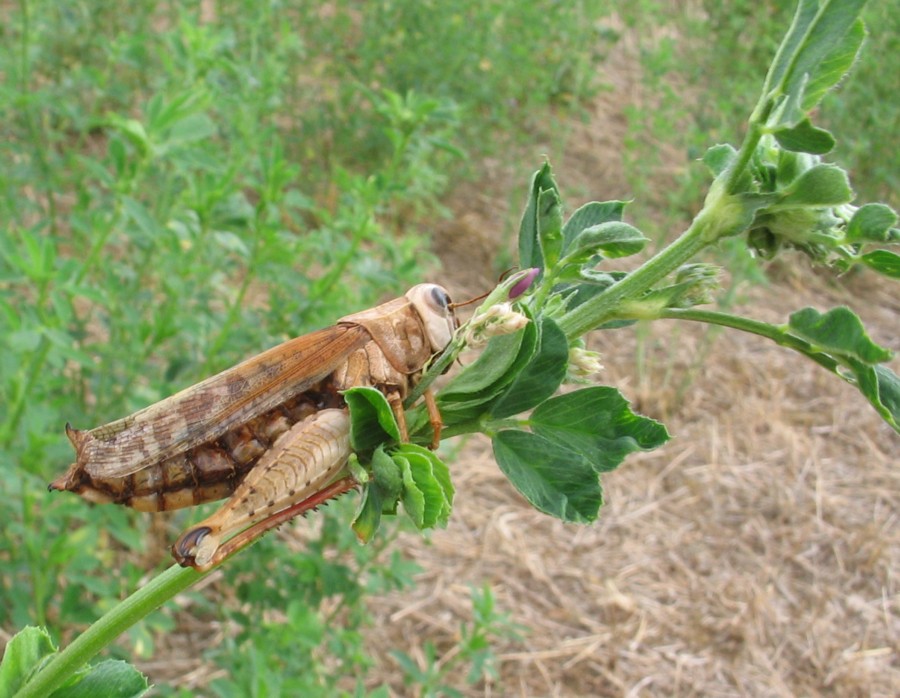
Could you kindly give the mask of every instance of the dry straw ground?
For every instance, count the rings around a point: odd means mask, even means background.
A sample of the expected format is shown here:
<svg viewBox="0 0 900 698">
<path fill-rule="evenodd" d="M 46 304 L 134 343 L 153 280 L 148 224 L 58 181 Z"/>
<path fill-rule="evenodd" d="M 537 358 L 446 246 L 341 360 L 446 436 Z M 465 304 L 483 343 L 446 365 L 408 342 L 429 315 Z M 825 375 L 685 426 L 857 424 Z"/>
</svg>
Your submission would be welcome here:
<svg viewBox="0 0 900 698">
<path fill-rule="evenodd" d="M 451 652 L 461 623 L 471 618 L 470 587 L 491 583 L 500 608 L 526 629 L 523 641 L 499 643 L 500 680 L 468 691 L 460 675 L 454 683 L 469 696 L 891 696 L 900 694 L 900 601 L 897 575 L 900 568 L 900 438 L 881 422 L 860 395 L 810 362 L 759 339 L 731 332 L 709 336 L 702 327 L 658 322 L 646 331 L 623 330 L 600 338 L 606 371 L 601 381 L 618 386 L 641 412 L 664 420 L 675 438 L 659 452 L 632 457 L 604 480 L 608 501 L 600 522 L 590 528 L 565 525 L 533 511 L 510 487 L 493 463 L 488 442 L 473 438 L 452 463 L 458 495 L 452 523 L 428 542 L 412 535 L 397 543 L 424 568 L 414 591 L 370 600 L 378 623 L 368 634 L 368 647 L 381 658 L 371 683 L 388 682 L 396 695 L 411 695 L 388 651 L 398 649 L 420 658 L 425 640 Z M 741 308 L 757 318 L 778 323 L 805 304 L 825 308 L 844 303 L 856 308 L 878 342 L 900 352 L 900 301 L 895 286 L 866 274 L 837 281 L 816 273 L 799 257 L 771 270 L 771 286 L 751 289 Z M 487 162 L 486 185 L 457 191 L 453 203 L 455 218 L 439 231 L 437 247 L 451 285 L 467 291 L 488 283 L 491 272 L 477 263 L 490 258 L 497 234 L 514 219 L 528 177 Z M 623 62 L 610 72 L 610 90 L 596 99 L 589 122 L 573 125 L 568 148 L 553 159 L 570 210 L 579 191 L 593 198 L 627 197 L 615 154 L 625 133 L 620 105 L 637 99 L 635 70 Z M 531 152 L 532 165 L 551 147 Z"/>
</svg>

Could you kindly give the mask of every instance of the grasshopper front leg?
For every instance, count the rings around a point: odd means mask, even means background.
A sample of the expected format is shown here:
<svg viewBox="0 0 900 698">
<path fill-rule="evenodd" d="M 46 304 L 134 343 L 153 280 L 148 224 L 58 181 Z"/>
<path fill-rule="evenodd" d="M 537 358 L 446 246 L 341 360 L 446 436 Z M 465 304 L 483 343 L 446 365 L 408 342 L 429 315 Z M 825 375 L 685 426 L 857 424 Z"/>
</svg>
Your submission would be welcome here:
<svg viewBox="0 0 900 698">
<path fill-rule="evenodd" d="M 182 566 L 192 566 L 201 571 L 209 569 L 272 528 L 356 486 L 352 478 L 340 477 L 351 452 L 349 437 L 349 415 L 342 409 L 325 409 L 295 425 L 278 439 L 247 475 L 229 500 L 214 514 L 182 534 L 173 546 L 173 555 Z"/>
<path fill-rule="evenodd" d="M 433 392 L 429 389 L 424 392 L 424 398 L 433 432 L 430 448 L 435 451 L 440 443 L 440 438 L 443 425 L 440 413 Z M 387 400 L 391 407 L 399 428 L 401 442 L 409 442 L 408 426 L 403 405 L 403 398 L 398 390 L 392 390 L 385 393 Z"/>
</svg>

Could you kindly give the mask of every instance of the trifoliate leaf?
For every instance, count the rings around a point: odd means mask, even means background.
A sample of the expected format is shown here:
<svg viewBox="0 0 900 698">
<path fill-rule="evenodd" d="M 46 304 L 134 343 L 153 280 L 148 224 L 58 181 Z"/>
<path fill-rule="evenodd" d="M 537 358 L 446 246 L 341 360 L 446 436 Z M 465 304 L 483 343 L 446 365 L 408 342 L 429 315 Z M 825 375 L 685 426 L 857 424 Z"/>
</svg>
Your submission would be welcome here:
<svg viewBox="0 0 900 698">
<path fill-rule="evenodd" d="M 514 334 L 493 337 L 476 361 L 464 368 L 445 388 L 438 397 L 438 404 L 442 414 L 455 419 L 474 418 L 486 412 L 489 404 L 503 392 L 529 362 L 537 349 L 539 338 L 539 329 L 535 322 L 529 322 L 524 329 Z"/>
<path fill-rule="evenodd" d="M 549 397 L 555 392 L 566 376 L 568 357 L 568 343 L 564 334 L 550 318 L 543 318 L 541 322 L 540 341 L 537 351 L 509 387 L 489 409 L 492 418 L 503 418 L 523 412 L 534 407 Z"/>
<path fill-rule="evenodd" d="M 443 489 L 434 477 L 430 460 L 422 454 L 411 453 L 407 452 L 403 454 L 411 468 L 413 478 L 424 499 L 423 517 L 420 528 L 433 528 L 445 510 L 445 505 Z"/>
<path fill-rule="evenodd" d="M 435 479 L 441 489 L 442 495 L 448 506 L 452 505 L 455 491 L 451 481 L 449 468 L 434 451 L 412 443 L 406 443 L 397 448 L 397 452 L 408 457 L 414 455 L 424 458 L 429 462 L 430 472 Z"/>
</svg>

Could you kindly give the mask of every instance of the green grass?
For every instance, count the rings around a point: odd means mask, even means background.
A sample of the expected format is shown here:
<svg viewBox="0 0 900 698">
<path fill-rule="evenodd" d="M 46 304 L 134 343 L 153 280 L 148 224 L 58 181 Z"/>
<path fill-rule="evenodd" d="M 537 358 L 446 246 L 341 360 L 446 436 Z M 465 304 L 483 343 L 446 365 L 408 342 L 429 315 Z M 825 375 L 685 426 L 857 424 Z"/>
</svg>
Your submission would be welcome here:
<svg viewBox="0 0 900 698">
<path fill-rule="evenodd" d="M 440 197 L 464 169 L 468 155 L 498 148 L 551 104 L 573 103 L 592 89 L 595 3 L 569 3 L 548 14 L 540 4 L 497 0 L 475 3 L 221 2 L 207 15 L 194 3 L 85 1 L 72 3 L 24 0 L 8 9 L 0 35 L 0 308 L 0 511 L 5 533 L 0 540 L 0 625 L 8 633 L 29 623 L 44 624 L 63 643 L 136 586 L 150 568 L 169 563 L 148 516 L 46 492 L 46 483 L 72 460 L 62 426 L 91 427 L 132 412 L 249 355 L 437 275 L 426 231 L 441 209 Z M 364 594 L 408 585 L 413 570 L 385 541 L 361 549 L 351 540 L 349 499 L 303 554 L 287 556 L 274 540 L 264 541 L 230 567 L 226 601 L 193 595 L 192 613 L 232 621 L 237 629 L 208 659 L 231 668 L 230 678 L 211 687 L 220 695 L 333 694 L 338 676 L 360 676 L 368 661 L 358 630 L 366 621 Z M 123 656 L 148 658 L 176 620 L 166 608 L 130 634 Z M 321 644 L 340 663 L 340 672 L 311 671 Z M 339 623 L 321 616 L 321 604 L 329 596 L 341 597 Z M 181 511 L 170 517 L 169 534 L 202 514 Z M 287 651 L 263 657 L 250 651 L 259 640 Z M 260 620 L 272 608 L 286 613 L 285 623 Z M 337 552 L 337 563 L 324 560 L 322 550 Z M 258 585 L 261 569 L 274 584 Z"/>
</svg>

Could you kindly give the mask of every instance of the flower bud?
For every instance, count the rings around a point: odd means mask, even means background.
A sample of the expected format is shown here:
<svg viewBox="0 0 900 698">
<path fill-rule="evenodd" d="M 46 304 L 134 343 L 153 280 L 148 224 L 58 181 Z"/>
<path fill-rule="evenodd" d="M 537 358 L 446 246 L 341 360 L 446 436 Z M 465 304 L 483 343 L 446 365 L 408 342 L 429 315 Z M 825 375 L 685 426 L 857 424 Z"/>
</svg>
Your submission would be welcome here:
<svg viewBox="0 0 900 698">
<path fill-rule="evenodd" d="M 586 378 L 596 373 L 600 372 L 604 368 L 600 361 L 601 356 L 599 352 L 587 350 L 577 347 L 572 347 L 569 351 L 569 379 L 575 381 Z"/>
<path fill-rule="evenodd" d="M 507 334 L 511 334 L 525 327 L 528 322 L 528 318 L 522 314 L 513 310 L 511 303 L 505 302 L 490 306 L 486 311 L 475 316 L 470 322 L 465 334 L 465 343 L 472 348 L 482 346 L 492 337 Z"/>
<path fill-rule="evenodd" d="M 509 291 L 508 296 L 510 300 L 514 300 L 526 292 L 541 270 L 538 268 L 532 268 L 527 270 Z"/>
</svg>

